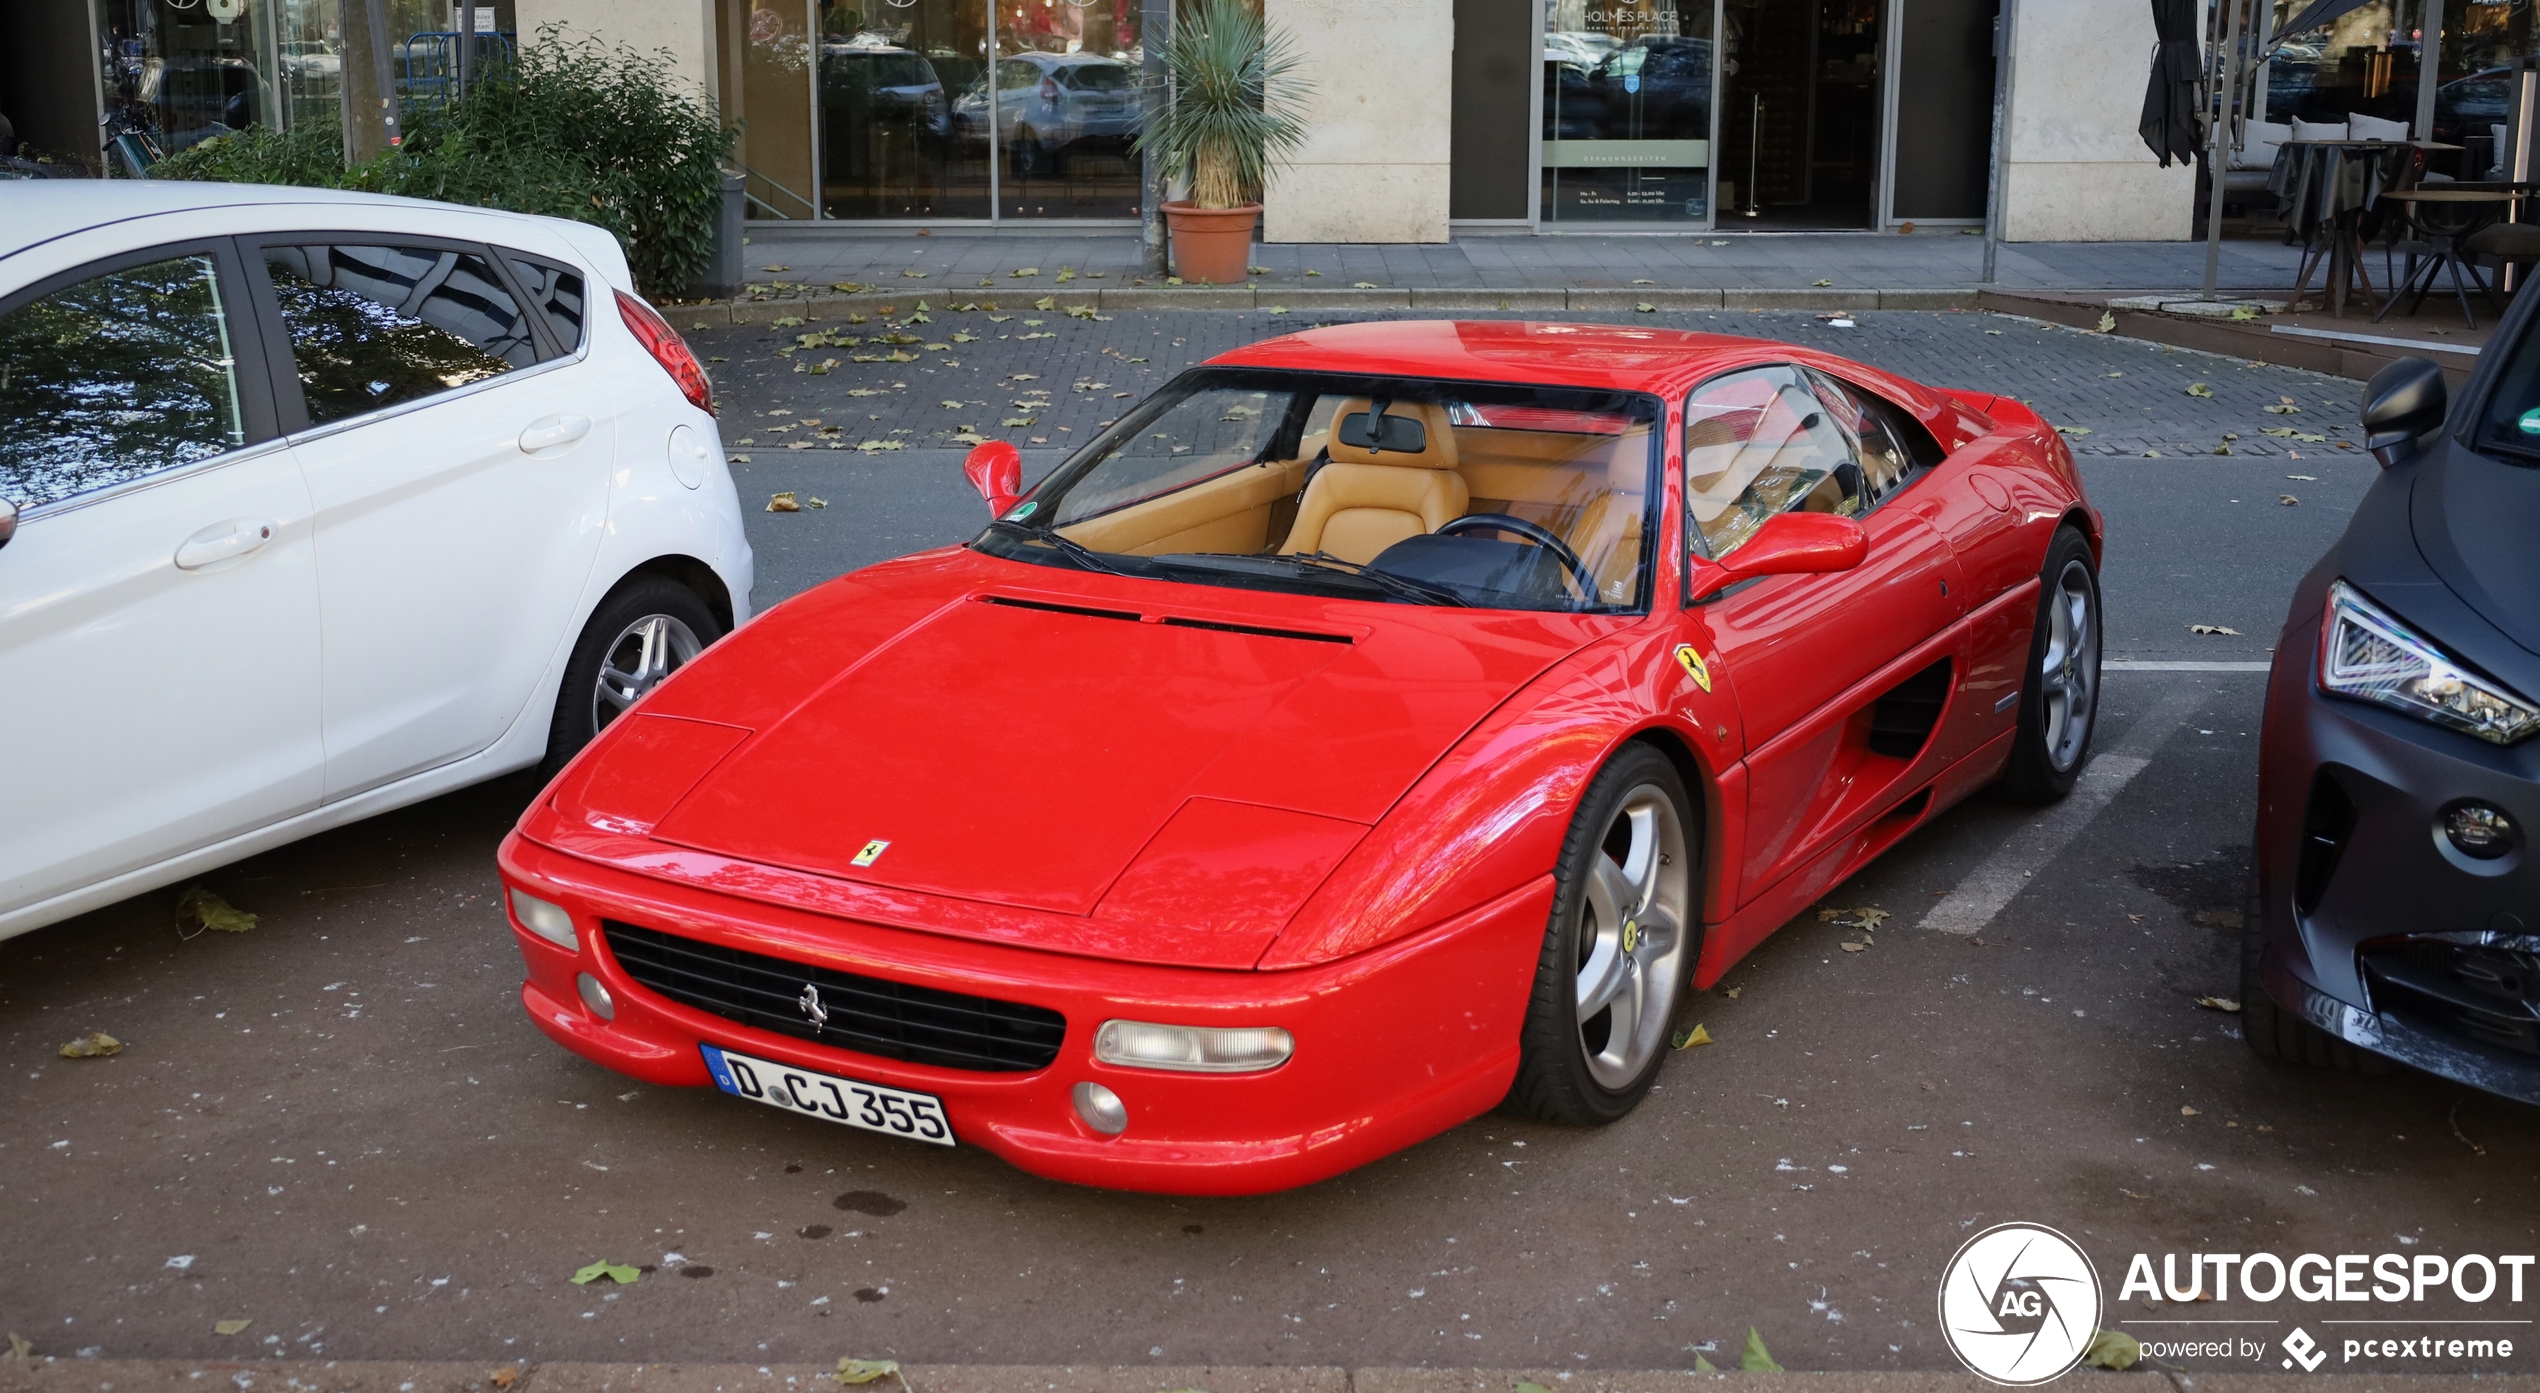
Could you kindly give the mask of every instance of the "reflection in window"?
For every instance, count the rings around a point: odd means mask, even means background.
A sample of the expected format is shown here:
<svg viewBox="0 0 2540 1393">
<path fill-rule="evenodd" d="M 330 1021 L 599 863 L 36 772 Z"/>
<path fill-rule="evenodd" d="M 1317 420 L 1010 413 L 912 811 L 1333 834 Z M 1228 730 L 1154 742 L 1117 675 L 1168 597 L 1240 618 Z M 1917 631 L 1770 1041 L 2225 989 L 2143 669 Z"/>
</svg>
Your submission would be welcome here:
<svg viewBox="0 0 2540 1393">
<path fill-rule="evenodd" d="M 64 288 L 0 317 L 0 495 L 25 510 L 211 457 L 245 442 L 231 342 L 214 264 L 208 256 L 184 256 L 107 274 Z"/>
<path fill-rule="evenodd" d="M 824 212 L 831 217 L 986 217 L 988 210 L 987 151 L 967 140 L 957 125 L 957 97 L 986 74 L 985 16 L 976 0 L 918 0 L 904 6 L 827 2 L 820 5 L 819 122 Z"/>
<path fill-rule="evenodd" d="M 1227 388 L 1187 395 L 1110 446 L 1100 467 L 1084 475 L 1064 496 L 1053 525 L 1067 525 L 1180 489 L 1200 480 L 1252 463 L 1289 412 L 1290 393 Z"/>
<path fill-rule="evenodd" d="M 526 317 L 483 259 L 472 254 L 424 248 L 336 245 L 268 248 L 264 256 L 301 378 L 310 425 L 320 425 L 461 386 L 535 363 L 536 353 Z"/>
<path fill-rule="evenodd" d="M 1692 528 L 1711 558 L 1720 558 L 1748 539 L 1768 519 L 1785 511 L 1815 511 L 1857 517 L 1865 508 L 1862 473 L 1853 453 L 1853 443 L 1819 394 L 1812 375 L 1792 367 L 1774 366 L 1730 374 L 1701 386 L 1687 403 L 1685 445 L 1686 495 Z"/>
<path fill-rule="evenodd" d="M 561 351 L 567 355 L 577 351 L 581 343 L 584 311 L 582 279 L 578 274 L 515 256 L 511 258 L 511 268 L 516 279 L 528 291 L 532 304 L 544 314 Z"/>
</svg>

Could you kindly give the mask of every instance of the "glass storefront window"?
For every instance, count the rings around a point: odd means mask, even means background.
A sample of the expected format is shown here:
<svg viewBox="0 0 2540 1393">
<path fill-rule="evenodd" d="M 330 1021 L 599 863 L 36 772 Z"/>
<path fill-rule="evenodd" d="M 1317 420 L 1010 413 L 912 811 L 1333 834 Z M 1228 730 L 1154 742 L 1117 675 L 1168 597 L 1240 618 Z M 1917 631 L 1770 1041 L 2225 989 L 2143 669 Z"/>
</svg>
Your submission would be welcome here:
<svg viewBox="0 0 2540 1393">
<path fill-rule="evenodd" d="M 2270 122 L 2342 123 L 2357 115 L 2413 124 L 2418 115 L 2426 0 L 2374 0 L 2315 30 L 2286 35 L 2266 66 L 2264 108 Z M 2489 177 L 2501 155 L 2497 132 L 2507 120 L 2513 82 L 2509 64 L 2529 47 L 2530 0 L 2451 0 L 2443 8 L 2437 55 L 2437 82 L 2432 139 L 2466 147 L 2461 152 L 2429 151 L 2428 168 L 2465 178 Z M 2275 33 L 2308 6 L 2295 0 L 2273 0 Z"/>
<path fill-rule="evenodd" d="M 719 27 L 737 58 L 726 60 L 726 112 L 743 126 L 738 155 L 746 169 L 753 218 L 907 219 L 1134 218 L 1139 212 L 1142 169 L 1132 146 L 1142 118 L 1139 0 L 718 0 Z"/>
<path fill-rule="evenodd" d="M 269 6 L 238 0 L 180 6 L 168 0 L 105 0 L 98 13 L 104 95 L 109 105 L 153 132 L 163 151 L 174 152 L 226 133 L 277 120 L 276 95 L 265 53 L 269 34 Z"/>
<path fill-rule="evenodd" d="M 986 147 L 975 148 L 956 131 L 957 96 L 981 81 L 986 71 L 985 13 L 978 0 L 821 0 L 818 93 L 823 215 L 834 218 L 981 218 L 989 207 Z"/>
<path fill-rule="evenodd" d="M 1541 215 L 1547 223 L 1625 222 L 1704 223 L 1711 219 L 1711 144 L 1715 73 L 1712 0 L 1545 0 Z"/>
<path fill-rule="evenodd" d="M 1139 212 L 1140 160 L 1130 147 L 1141 125 L 1141 53 L 1135 0 L 997 0 L 998 45 L 994 125 L 1002 154 L 999 211 L 1004 217 L 1135 217 Z M 973 103 L 980 128 L 987 126 L 984 88 Z"/>
</svg>

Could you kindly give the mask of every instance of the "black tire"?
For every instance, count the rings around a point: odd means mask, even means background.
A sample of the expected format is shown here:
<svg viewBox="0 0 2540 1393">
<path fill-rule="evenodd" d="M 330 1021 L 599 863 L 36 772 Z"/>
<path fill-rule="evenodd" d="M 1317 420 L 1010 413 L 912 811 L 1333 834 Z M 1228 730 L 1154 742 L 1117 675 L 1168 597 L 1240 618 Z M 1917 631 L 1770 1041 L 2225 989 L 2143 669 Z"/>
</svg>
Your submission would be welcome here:
<svg viewBox="0 0 2540 1393">
<path fill-rule="evenodd" d="M 2239 994 L 2242 1035 L 2251 1050 L 2264 1059 L 2370 1075 L 2388 1074 L 2390 1066 L 2383 1058 L 2353 1046 L 2283 1008 L 2267 995 L 2262 982 L 2262 959 L 2268 931 L 2258 877 L 2253 866 L 2244 895 L 2240 951 Z"/>
<path fill-rule="evenodd" d="M 603 664 L 611 664 L 613 677 L 626 672 L 623 661 L 631 643 L 643 644 L 635 630 L 660 620 L 665 626 L 657 631 L 666 664 L 644 678 L 634 700 L 723 635 L 723 626 L 712 607 L 686 585 L 660 575 L 635 575 L 621 584 L 598 605 L 574 646 L 559 689 L 542 773 L 552 776 L 627 705 L 601 696 Z M 620 683 L 616 695 L 625 696 L 625 684 Z"/>
<path fill-rule="evenodd" d="M 2041 805 L 2058 802 L 2070 792 L 2086 764 L 2095 730 L 2100 677 L 2102 617 L 2098 579 L 2087 541 L 2076 528 L 2060 527 L 2049 547 L 2041 574 L 2040 602 L 2018 708 L 2018 727 L 2011 756 L 1999 787 L 2015 801 Z M 2085 623 L 2074 626 L 2071 605 L 2083 606 Z"/>
<path fill-rule="evenodd" d="M 1670 1051 L 1670 1037 L 1700 950 L 1700 828 L 1676 767 L 1655 748 L 1635 742 L 1616 755 L 1589 785 L 1559 855 L 1555 896 L 1521 1035 L 1521 1060 L 1504 1108 L 1516 1114 L 1550 1122 L 1601 1127 L 1628 1114 L 1648 1091 Z M 1631 907 L 1602 917 L 1596 906 L 1620 902 L 1613 887 L 1633 884 L 1628 870 L 1645 834 L 1656 864 L 1648 870 L 1650 890 Z M 1630 959 L 1601 979 L 1623 983 L 1582 1025 L 1579 1001 L 1594 965 Z M 1624 1041 L 1613 1036 L 1628 1011 L 1630 1022 Z"/>
</svg>

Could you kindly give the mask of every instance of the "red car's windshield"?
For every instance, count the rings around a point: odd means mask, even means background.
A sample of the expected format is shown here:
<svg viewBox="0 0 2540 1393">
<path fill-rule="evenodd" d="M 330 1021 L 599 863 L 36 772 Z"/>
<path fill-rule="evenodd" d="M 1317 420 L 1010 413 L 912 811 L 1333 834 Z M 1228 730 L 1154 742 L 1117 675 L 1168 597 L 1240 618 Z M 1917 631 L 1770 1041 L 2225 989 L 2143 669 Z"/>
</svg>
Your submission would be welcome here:
<svg viewBox="0 0 2540 1393">
<path fill-rule="evenodd" d="M 1628 611 L 1645 606 L 1662 411 L 1657 399 L 1627 393 L 1518 385 L 1203 368 L 1181 376 L 1058 470 L 973 545 L 1011 559 L 1227 586 L 1349 594 L 1395 601 L 1499 608 Z"/>
</svg>

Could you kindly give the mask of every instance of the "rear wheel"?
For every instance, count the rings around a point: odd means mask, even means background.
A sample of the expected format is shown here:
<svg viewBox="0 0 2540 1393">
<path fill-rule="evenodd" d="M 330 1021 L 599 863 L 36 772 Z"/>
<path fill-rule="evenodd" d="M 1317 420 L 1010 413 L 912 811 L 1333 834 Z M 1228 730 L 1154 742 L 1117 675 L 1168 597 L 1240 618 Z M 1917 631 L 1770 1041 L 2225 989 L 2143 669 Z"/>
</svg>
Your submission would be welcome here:
<svg viewBox="0 0 2540 1393">
<path fill-rule="evenodd" d="M 2002 786 L 2014 799 L 2041 804 L 2058 801 L 2069 793 L 2085 764 L 2095 724 L 2101 665 L 2100 591 L 2088 544 L 2079 531 L 2069 527 L 2059 529 L 2047 553 L 2029 664 L 2020 698 L 2018 729 Z"/>
<path fill-rule="evenodd" d="M 1628 1114 L 1655 1081 L 1698 949 L 1699 924 L 1692 851 L 1698 844 L 1683 783 L 1674 766 L 1655 749 L 1635 743 L 1600 771 L 1581 802 L 1558 863 L 1556 895 L 1521 1036 L 1521 1062 L 1507 1104 L 1513 1111 L 1547 1121 L 1600 1126 Z"/>
<path fill-rule="evenodd" d="M 576 643 L 560 686 L 543 770 L 551 775 L 610 723 L 722 635 L 723 629 L 710 606 L 686 586 L 662 576 L 638 576 L 621 585 L 597 607 Z"/>
</svg>

